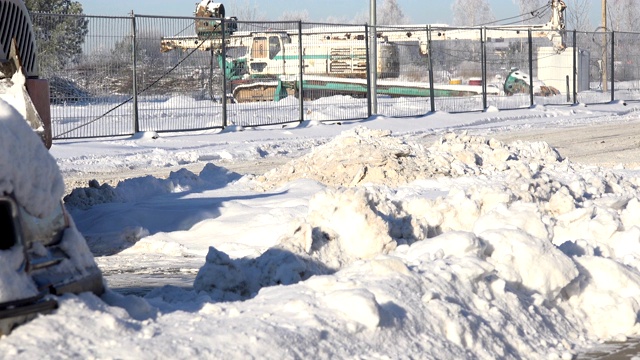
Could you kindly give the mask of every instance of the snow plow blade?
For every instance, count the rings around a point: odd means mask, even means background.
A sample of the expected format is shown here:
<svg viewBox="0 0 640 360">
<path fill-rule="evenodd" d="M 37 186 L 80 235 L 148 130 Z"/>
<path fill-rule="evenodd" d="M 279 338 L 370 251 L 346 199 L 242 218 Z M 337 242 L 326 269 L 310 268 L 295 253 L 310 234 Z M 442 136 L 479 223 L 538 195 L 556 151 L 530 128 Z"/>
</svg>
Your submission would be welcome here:
<svg viewBox="0 0 640 360">
<path fill-rule="evenodd" d="M 37 295 L 0 303 L 0 335 L 8 335 L 13 328 L 34 318 L 39 314 L 46 314 L 56 309 L 58 304 L 55 296 L 69 293 L 78 294 L 84 292 L 91 292 L 98 296 L 104 294 L 104 286 L 102 273 L 94 262 L 78 259 L 79 253 L 69 250 L 69 244 L 65 238 L 65 231 L 71 230 L 72 224 L 62 204 L 51 214 L 43 218 L 32 216 L 19 204 L 12 195 L 0 196 L 0 226 L 3 230 L 0 239 L 0 251 L 14 251 L 12 256 L 17 256 L 15 272 L 21 276 L 26 276 L 38 292 Z M 10 280 L 0 279 L 0 282 Z"/>
<path fill-rule="evenodd" d="M 54 299 L 45 299 L 41 296 L 33 298 L 24 299 L 17 301 L 7 302 L 0 305 L 0 336 L 7 335 L 17 326 L 35 318 L 39 314 L 46 314 L 58 308 L 58 302 Z"/>
</svg>

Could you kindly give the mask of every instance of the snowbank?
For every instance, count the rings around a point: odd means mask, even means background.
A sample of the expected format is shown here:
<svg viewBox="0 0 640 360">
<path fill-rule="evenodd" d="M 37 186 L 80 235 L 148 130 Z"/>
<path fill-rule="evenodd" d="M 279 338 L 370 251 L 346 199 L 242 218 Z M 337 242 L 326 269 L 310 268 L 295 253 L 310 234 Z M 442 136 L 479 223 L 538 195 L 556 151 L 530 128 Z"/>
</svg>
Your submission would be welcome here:
<svg viewBox="0 0 640 360">
<path fill-rule="evenodd" d="M 279 251 L 266 252 L 257 260 L 267 265 L 246 266 L 212 248 L 196 280 L 196 290 L 235 292 L 238 298 L 257 296 L 261 287 L 293 282 L 329 272 L 334 280 L 308 279 L 305 284 L 330 283 L 346 284 L 337 288 L 312 289 L 315 297 L 327 297 L 325 306 L 338 312 L 349 328 L 383 331 L 386 310 L 391 304 L 405 312 L 418 306 L 427 332 L 459 348 L 446 355 L 469 352 L 481 358 L 514 357 L 536 358 L 549 351 L 539 349 L 540 344 L 557 344 L 557 357 L 571 357 L 573 348 L 586 342 L 640 335 L 636 318 L 640 281 L 640 264 L 637 260 L 640 230 L 637 191 L 638 178 L 627 178 L 605 170 L 600 173 L 563 161 L 556 151 L 544 143 L 516 143 L 509 145 L 466 134 L 449 134 L 424 151 L 381 133 L 361 128 L 344 134 L 313 152 L 257 179 L 266 188 L 306 175 L 334 186 L 315 195 L 309 202 L 308 213 L 295 223 L 290 234 L 282 238 Z M 447 176 L 448 195 L 429 199 L 397 187 L 421 177 L 430 178 Z M 418 285 L 410 295 L 389 292 L 381 287 L 408 277 Z M 257 288 L 244 286 L 236 293 L 236 277 L 251 278 L 251 274 L 273 274 Z M 407 305 L 407 298 L 420 300 L 420 304 Z M 283 274 L 297 275 L 283 281 Z M 468 175 L 480 176 L 480 180 L 471 180 Z M 222 274 L 235 277 L 228 282 Z M 434 351 L 429 356 L 443 356 Z"/>
<path fill-rule="evenodd" d="M 320 358 L 384 358 L 571 359 L 585 349 L 606 340 L 622 340 L 640 334 L 637 318 L 640 283 L 640 202 L 638 173 L 580 166 L 564 159 L 545 142 L 515 142 L 510 144 L 462 132 L 445 134 L 433 144 L 421 144 L 419 138 L 404 141 L 387 131 L 356 127 L 261 177 L 248 176 L 237 182 L 226 177 L 223 190 L 208 190 L 203 175 L 177 174 L 165 182 L 150 177 L 134 179 L 103 191 L 116 193 L 117 200 L 134 204 L 127 208 L 97 202 L 76 213 L 89 223 L 97 213 L 103 222 L 126 217 L 141 207 L 151 225 L 174 220 L 160 215 L 169 202 L 185 213 L 200 205 L 208 217 L 189 228 L 174 226 L 172 231 L 157 231 L 102 262 L 123 273 L 130 262 L 182 264 L 190 257 L 200 266 L 191 290 L 171 286 L 154 288 L 143 299 L 110 293 L 101 300 L 89 296 L 69 297 L 57 313 L 29 324 L 0 343 L 0 352 L 28 357 L 45 356 L 54 347 L 61 356 L 88 357 L 106 354 L 113 357 Z M 239 256 L 241 246 L 255 248 L 265 247 L 257 256 Z M 195 255 L 201 246 L 208 250 L 205 260 Z M 117 214 L 110 217 L 104 209 L 109 205 Z M 72 350 L 65 343 L 70 337 L 76 342 Z M 51 339 L 51 327 L 63 335 Z M 310 186 L 309 178 L 327 186 Z M 270 236 L 282 232 L 273 245 Z"/>
<path fill-rule="evenodd" d="M 464 175 L 488 175 L 513 168 L 517 166 L 528 172 L 535 170 L 527 167 L 549 162 L 554 163 L 562 160 L 558 152 L 544 142 L 528 144 L 518 142 L 508 145 L 493 139 L 471 136 L 465 133 L 451 133 L 441 137 L 439 141 L 427 148 L 421 143 L 403 141 L 387 130 L 372 130 L 359 125 L 353 129 L 342 133 L 329 143 L 315 148 L 307 154 L 284 165 L 270 171 L 256 179 L 260 189 L 271 189 L 298 178 L 310 178 L 330 186 L 353 186 L 370 183 L 394 186 L 406 184 L 415 180 L 446 176 L 458 177 Z"/>
<path fill-rule="evenodd" d="M 64 192 L 64 183 L 55 160 L 48 152 L 41 139 L 35 135 L 22 116 L 11 106 L 0 99 L 0 131 L 5 135 L 0 143 L 0 168 L 2 172 L 0 179 L 0 194 L 13 194 L 18 202 L 31 214 L 38 217 L 43 217 L 50 214 L 58 204 Z"/>
</svg>

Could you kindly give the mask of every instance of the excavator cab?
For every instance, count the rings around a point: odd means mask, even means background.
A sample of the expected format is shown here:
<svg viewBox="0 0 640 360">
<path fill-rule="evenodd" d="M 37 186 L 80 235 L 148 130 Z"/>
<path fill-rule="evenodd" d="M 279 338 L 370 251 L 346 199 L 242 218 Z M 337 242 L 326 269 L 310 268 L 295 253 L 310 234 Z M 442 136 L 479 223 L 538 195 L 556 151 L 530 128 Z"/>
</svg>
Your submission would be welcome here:
<svg viewBox="0 0 640 360">
<path fill-rule="evenodd" d="M 250 69 L 250 74 L 259 75 L 276 75 L 284 73 L 284 59 L 281 54 L 285 45 L 291 43 L 289 35 L 285 33 L 275 32 L 271 33 L 252 33 L 252 37 L 251 46 L 249 50 L 249 57 L 247 62 Z M 276 58 L 279 54 L 281 58 Z"/>
<path fill-rule="evenodd" d="M 226 20 L 225 25 L 225 35 L 230 35 L 237 31 L 237 18 L 235 17 L 225 18 L 225 9 L 223 3 L 216 3 L 210 0 L 202 0 L 197 6 L 194 14 L 197 18 L 195 23 L 196 33 L 199 39 L 204 40 L 218 39 L 222 38 L 222 23 L 223 19 Z"/>
</svg>

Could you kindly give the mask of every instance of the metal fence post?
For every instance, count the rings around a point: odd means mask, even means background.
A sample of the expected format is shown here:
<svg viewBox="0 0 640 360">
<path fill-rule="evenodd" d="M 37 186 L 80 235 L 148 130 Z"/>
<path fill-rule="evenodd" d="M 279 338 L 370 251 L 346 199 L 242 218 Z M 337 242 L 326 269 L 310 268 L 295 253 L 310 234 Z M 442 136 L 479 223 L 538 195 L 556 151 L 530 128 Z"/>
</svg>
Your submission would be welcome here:
<svg viewBox="0 0 640 360">
<path fill-rule="evenodd" d="M 220 62 L 221 70 L 223 75 L 222 80 L 223 99 L 222 106 L 222 118 L 223 122 L 222 125 L 223 129 L 227 127 L 228 123 L 227 108 L 227 73 L 226 50 L 226 40 L 225 21 L 224 17 L 221 21 L 221 28 L 222 32 L 221 37 L 221 55 L 222 61 Z"/>
<path fill-rule="evenodd" d="M 534 96 L 533 73 L 533 53 L 532 34 L 532 30 L 528 28 L 528 37 L 529 59 L 529 74 L 530 80 L 529 78 L 530 84 L 529 83 L 530 90 L 529 88 L 530 102 L 530 106 L 533 107 L 534 103 Z"/>
<path fill-rule="evenodd" d="M 133 64 L 132 69 L 132 78 L 133 76 L 132 87 L 133 115 L 134 129 L 134 133 L 140 132 L 138 111 L 137 82 L 138 81 L 137 74 L 137 40 L 136 17 L 133 11 L 131 11 L 132 31 L 132 60 Z"/>
<path fill-rule="evenodd" d="M 433 63 L 432 59 L 431 36 L 431 25 L 427 25 L 427 53 L 429 64 L 429 92 L 431 112 L 435 112 L 435 105 L 434 86 L 434 82 Z"/>
<path fill-rule="evenodd" d="M 366 58 L 366 66 L 367 72 L 366 76 L 367 88 L 367 111 L 368 117 L 372 117 L 372 103 L 371 68 L 370 44 L 369 35 L 369 27 L 365 23 L 365 36 L 366 42 L 365 40 Z"/>
<path fill-rule="evenodd" d="M 299 52 L 298 50 L 299 56 L 299 84 L 298 88 L 299 96 L 299 110 L 300 122 L 304 122 L 304 96 L 303 98 L 304 90 L 303 79 L 304 65 L 303 52 L 302 29 L 302 21 L 298 21 L 298 46 Z"/>
<path fill-rule="evenodd" d="M 615 31 L 612 30 L 611 35 L 611 69 L 610 67 L 611 75 L 611 102 L 615 101 L 615 90 L 614 86 L 615 80 Z"/>
<path fill-rule="evenodd" d="M 484 27 L 479 29 L 480 30 L 481 50 L 481 62 L 482 92 L 483 110 L 487 110 L 487 89 L 486 85 L 487 79 L 486 75 L 487 71 L 487 65 L 486 42 L 486 30 Z"/>
<path fill-rule="evenodd" d="M 578 53 L 577 48 L 578 50 L 577 39 L 577 33 L 575 29 L 573 32 L 573 104 L 577 104 L 577 78 L 578 74 L 577 65 L 577 57 Z"/>
<path fill-rule="evenodd" d="M 378 76 L 377 71 L 378 65 L 377 36 L 377 32 L 376 23 L 375 12 L 373 12 L 372 19 L 372 26 L 371 30 L 374 34 L 371 34 L 371 44 L 370 57 L 372 64 L 370 74 L 371 72 L 371 80 L 370 87 L 372 95 L 371 100 L 372 105 L 371 109 L 374 114 L 378 114 L 377 101 L 377 84 Z M 374 2 L 375 4 L 375 0 L 371 0 Z"/>
<path fill-rule="evenodd" d="M 215 62 L 215 52 L 213 48 L 212 47 L 209 51 L 210 55 L 209 62 L 208 87 L 207 85 L 208 94 L 211 100 L 215 102 L 215 98 L 213 85 Z"/>
</svg>

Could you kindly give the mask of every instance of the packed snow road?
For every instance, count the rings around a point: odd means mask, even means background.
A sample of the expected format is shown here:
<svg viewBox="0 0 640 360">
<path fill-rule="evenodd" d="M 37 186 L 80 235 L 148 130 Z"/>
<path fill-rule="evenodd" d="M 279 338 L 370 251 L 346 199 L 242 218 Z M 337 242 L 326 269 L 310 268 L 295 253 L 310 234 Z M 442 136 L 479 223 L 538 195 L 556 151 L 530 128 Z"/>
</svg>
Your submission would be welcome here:
<svg viewBox="0 0 640 360">
<path fill-rule="evenodd" d="M 606 167 L 614 167 L 622 164 L 626 168 L 634 168 L 640 166 L 640 120 L 598 124 L 581 124 L 569 127 L 565 126 L 538 128 L 502 129 L 493 127 L 487 135 L 487 130 L 473 130 L 469 132 L 484 134 L 507 143 L 518 140 L 525 141 L 544 141 L 559 151 L 561 155 L 574 162 L 590 165 Z M 79 187 L 86 187 L 91 179 L 114 186 L 119 182 L 125 179 L 150 175 L 165 179 L 171 172 L 184 168 L 197 173 L 206 165 L 207 161 L 197 161 L 180 165 L 152 166 L 141 168 L 130 168 L 122 167 L 115 170 L 102 168 L 84 172 L 63 172 L 67 192 Z M 266 157 L 257 156 L 243 160 L 229 160 L 221 159 L 213 162 L 217 165 L 242 175 L 250 174 L 259 175 L 287 162 L 297 155 L 301 154 L 311 149 L 299 147 L 296 152 Z M 428 145 L 440 135 L 428 134 L 423 136 L 421 141 Z M 314 146 L 327 141 L 325 140 L 314 144 Z"/>
<path fill-rule="evenodd" d="M 498 139 L 505 142 L 518 140 L 527 141 L 544 141 L 559 151 L 561 155 L 575 162 L 591 165 L 606 167 L 614 167 L 622 164 L 627 168 L 635 168 L 640 166 L 640 121 L 620 123 L 592 125 L 558 128 L 550 128 L 531 130 L 520 130 L 493 134 Z"/>
</svg>

